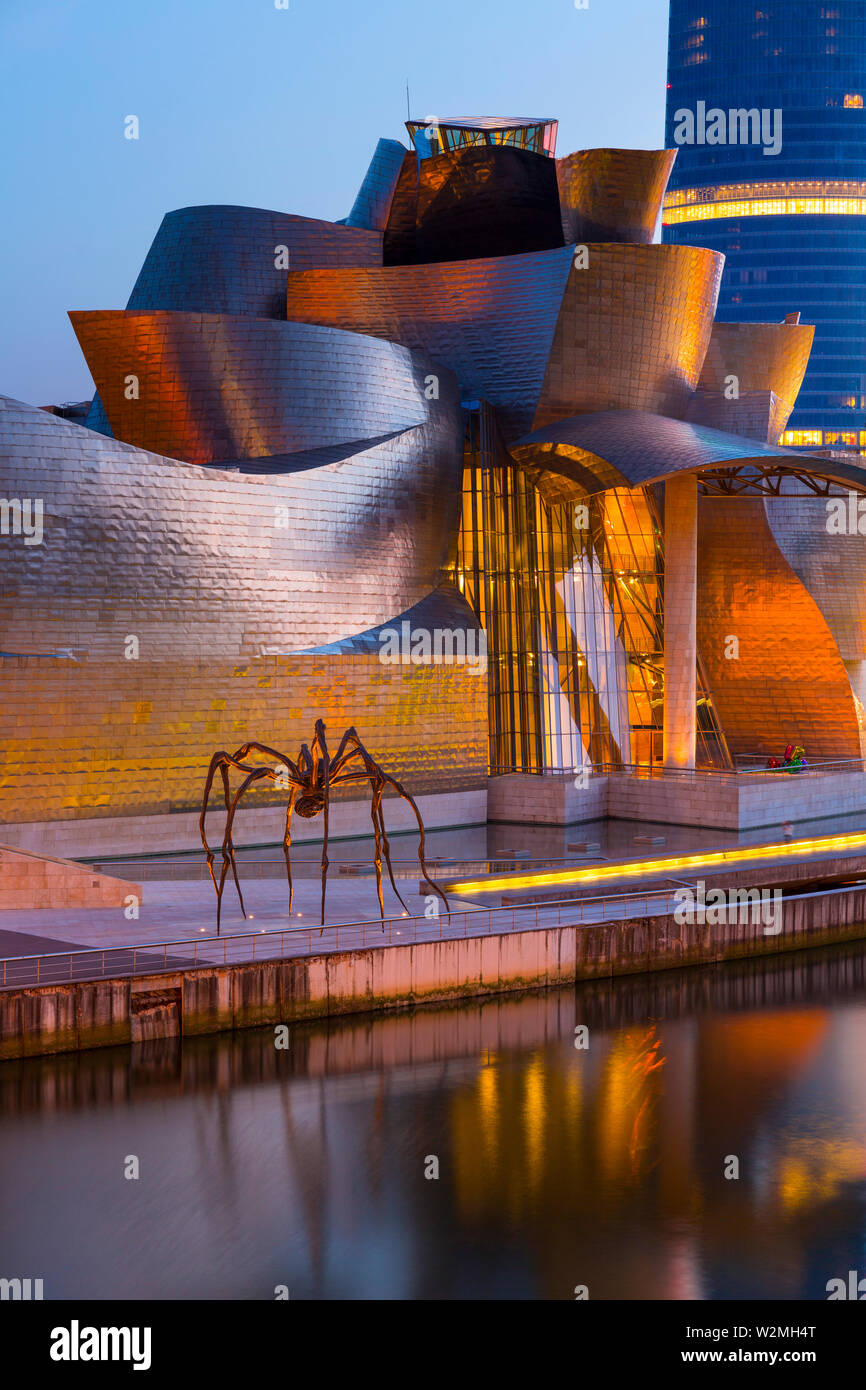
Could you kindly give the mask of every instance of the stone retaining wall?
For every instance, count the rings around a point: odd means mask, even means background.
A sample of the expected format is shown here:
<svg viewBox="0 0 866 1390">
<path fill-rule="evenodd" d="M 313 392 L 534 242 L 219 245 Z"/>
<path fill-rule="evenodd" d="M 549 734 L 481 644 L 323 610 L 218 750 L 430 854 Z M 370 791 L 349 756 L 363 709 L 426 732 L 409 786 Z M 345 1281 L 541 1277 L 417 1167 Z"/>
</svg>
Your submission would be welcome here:
<svg viewBox="0 0 866 1390">
<path fill-rule="evenodd" d="M 0 843 L 0 912 L 5 910 L 105 908 L 126 906 L 133 896 L 140 902 L 142 897 L 141 885 L 110 876 L 89 867 L 66 860 L 17 849 Z"/>
<path fill-rule="evenodd" d="M 625 773 L 589 778 L 585 786 L 573 776 L 534 776 L 520 773 L 491 778 L 488 785 L 488 820 L 495 822 L 527 824 L 567 825 L 608 818 L 698 827 L 741 830 L 778 826 L 789 820 L 793 822 L 856 814 L 866 811 L 866 772 L 745 775 L 700 773 L 668 778 L 635 777 Z"/>
</svg>

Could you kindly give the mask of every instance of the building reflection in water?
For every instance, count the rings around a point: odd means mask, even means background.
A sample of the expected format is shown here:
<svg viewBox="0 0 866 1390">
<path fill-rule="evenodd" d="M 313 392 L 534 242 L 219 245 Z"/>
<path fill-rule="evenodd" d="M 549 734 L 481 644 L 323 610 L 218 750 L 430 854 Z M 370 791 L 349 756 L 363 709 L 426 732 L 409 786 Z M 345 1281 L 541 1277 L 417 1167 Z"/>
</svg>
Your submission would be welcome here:
<svg viewBox="0 0 866 1390">
<path fill-rule="evenodd" d="M 572 1298 L 575 1285 L 587 1284 L 592 1298 L 822 1298 L 827 1280 L 862 1264 L 866 1197 L 866 948 L 849 949 L 621 981 L 378 1018 L 356 1018 L 294 1028 L 289 1052 L 276 1052 L 271 1030 L 17 1063 L 0 1067 L 0 1215 L 5 1263 L 46 1278 L 46 1296 L 272 1297 L 275 1284 L 288 1283 L 292 1297 Z M 143 1179 L 127 1184 L 118 1176 L 126 1153 L 139 1154 Z M 589 1048 L 574 1047 L 576 1026 L 589 1027 Z M 731 1156 L 740 1160 L 739 1180 L 724 1176 Z M 439 1159 L 438 1181 L 423 1175 L 431 1157 Z"/>
</svg>

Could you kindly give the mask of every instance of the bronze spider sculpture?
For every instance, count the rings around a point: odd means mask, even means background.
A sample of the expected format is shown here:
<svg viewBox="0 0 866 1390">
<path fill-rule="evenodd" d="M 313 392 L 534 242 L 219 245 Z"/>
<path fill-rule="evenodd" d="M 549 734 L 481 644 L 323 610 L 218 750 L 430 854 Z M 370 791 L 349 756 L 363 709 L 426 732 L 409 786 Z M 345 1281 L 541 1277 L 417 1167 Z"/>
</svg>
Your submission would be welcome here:
<svg viewBox="0 0 866 1390">
<path fill-rule="evenodd" d="M 354 726 L 346 731 L 333 758 L 328 755 L 323 720 L 317 720 L 311 748 L 302 743 L 297 762 L 264 744 L 249 741 L 232 754 L 223 749 L 213 754 L 205 783 L 200 821 L 201 837 L 217 899 L 217 931 L 219 935 L 223 889 L 230 866 L 243 914 L 247 918 L 239 880 L 232 836 L 234 816 L 243 795 L 254 783 L 267 779 L 274 782 L 286 775 L 290 789 L 283 845 L 289 888 L 289 912 L 293 901 L 293 884 L 290 858 L 292 813 L 311 819 L 324 812 L 324 840 L 322 856 L 322 896 L 321 923 L 324 928 L 326 884 L 329 861 L 327 856 L 330 788 L 338 784 L 368 781 L 372 792 L 371 814 L 375 838 L 375 867 L 380 914 L 384 925 L 382 870 L 383 851 L 392 888 L 405 910 L 409 912 L 394 880 L 382 805 L 384 789 L 389 786 L 411 805 L 417 819 L 420 835 L 418 854 L 423 878 L 448 907 L 447 897 L 428 875 L 424 855 L 424 825 L 414 798 L 374 760 L 361 743 Z M 214 871 L 214 856 L 206 837 L 205 822 L 212 785 L 218 771 L 222 779 L 226 817 L 219 881 Z M 252 751 L 273 760 L 278 766 L 253 766 L 244 761 Z M 235 793 L 231 792 L 229 775 L 231 767 L 246 775 Z"/>
</svg>

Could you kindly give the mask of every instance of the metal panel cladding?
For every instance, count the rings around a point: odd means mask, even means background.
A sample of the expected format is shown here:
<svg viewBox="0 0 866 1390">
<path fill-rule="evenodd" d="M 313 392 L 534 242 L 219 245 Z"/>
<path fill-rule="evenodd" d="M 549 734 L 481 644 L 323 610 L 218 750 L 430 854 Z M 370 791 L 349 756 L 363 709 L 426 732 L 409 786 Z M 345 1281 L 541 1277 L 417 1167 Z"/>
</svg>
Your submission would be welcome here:
<svg viewBox="0 0 866 1390">
<path fill-rule="evenodd" d="M 447 370 L 399 345 L 371 337 L 300 323 L 283 323 L 237 316 L 156 312 L 98 311 L 70 315 L 116 437 L 160 454 L 202 464 L 279 456 L 337 445 L 376 440 L 425 423 L 434 404 L 443 414 L 445 400 L 454 395 L 453 378 L 446 389 Z"/>
<path fill-rule="evenodd" d="M 482 397 L 496 408 L 506 442 L 546 423 L 581 412 L 633 407 L 682 416 L 698 381 L 710 335 L 722 262 L 713 252 L 674 247 L 590 244 L 585 263 L 572 246 L 524 255 L 433 265 L 301 272 L 288 277 L 288 317 L 388 338 L 425 352 L 454 370 L 464 394 Z"/>
<path fill-rule="evenodd" d="M 626 150 L 602 148 L 575 152 L 556 161 L 564 238 L 565 242 L 610 241 L 650 244 L 653 239 L 675 155 L 671 150 Z"/>
</svg>

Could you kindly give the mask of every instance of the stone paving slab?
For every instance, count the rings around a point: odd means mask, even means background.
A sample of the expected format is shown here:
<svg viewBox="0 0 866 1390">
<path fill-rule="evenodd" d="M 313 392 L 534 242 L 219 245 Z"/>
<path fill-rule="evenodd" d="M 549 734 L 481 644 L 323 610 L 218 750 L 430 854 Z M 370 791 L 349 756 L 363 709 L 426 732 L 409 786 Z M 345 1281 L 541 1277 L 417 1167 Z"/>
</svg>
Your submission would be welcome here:
<svg viewBox="0 0 866 1390">
<path fill-rule="evenodd" d="M 127 919 L 124 909 L 14 910 L 3 914 L 3 928 L 29 936 L 44 937 L 48 930 L 64 937 L 59 950 L 72 938 L 83 947 L 103 947 L 210 936 L 216 933 L 216 898 L 210 881 L 156 881 L 143 883 L 138 919 Z M 320 924 L 321 885 L 312 880 L 296 881 L 292 917 L 288 912 L 288 889 L 284 879 L 256 879 L 246 882 L 241 878 L 248 918 L 244 921 L 233 885 L 226 883 L 223 900 L 222 935 Z M 328 923 L 357 922 L 360 918 L 374 920 L 379 914 L 374 881 L 329 882 L 326 902 Z M 399 917 L 404 910 L 388 884 L 384 894 L 386 915 Z M 403 895 L 410 912 L 424 915 L 424 900 L 409 888 Z"/>
<path fill-rule="evenodd" d="M 77 950 L 82 948 L 82 943 L 42 936 L 30 931 L 13 931 L 0 928 L 0 957 L 17 956 L 31 951 L 39 953 L 51 953 L 66 950 Z"/>
</svg>

